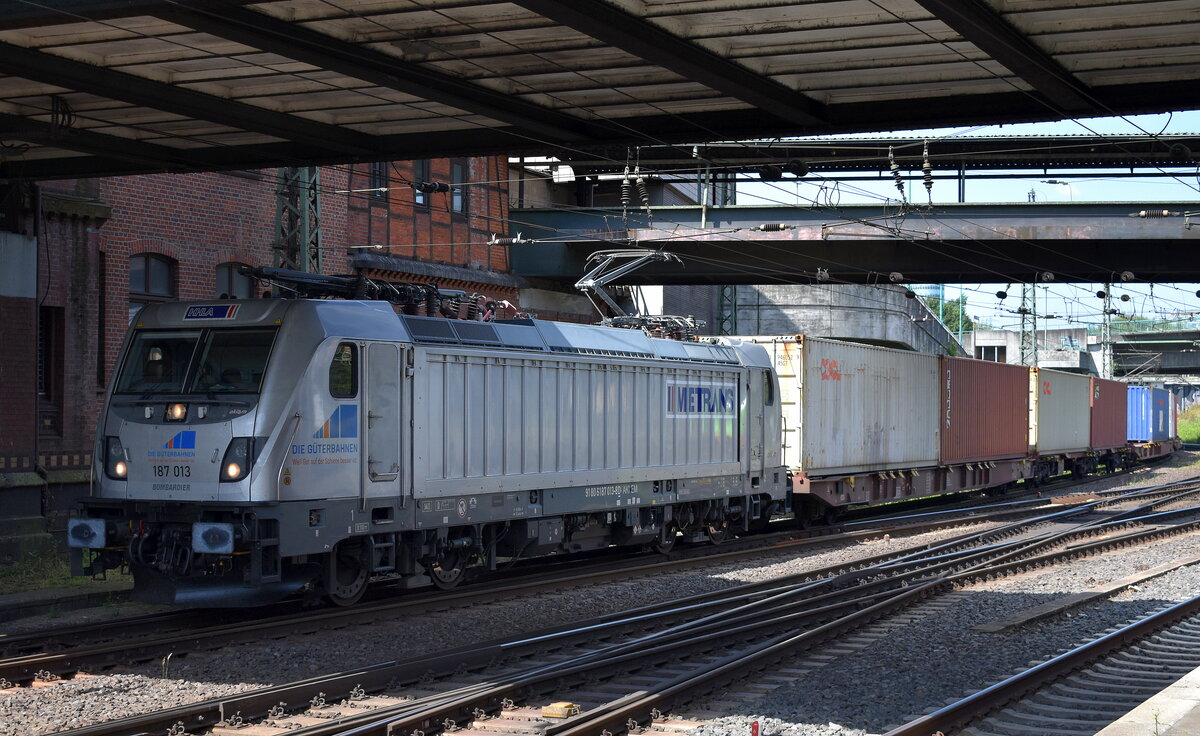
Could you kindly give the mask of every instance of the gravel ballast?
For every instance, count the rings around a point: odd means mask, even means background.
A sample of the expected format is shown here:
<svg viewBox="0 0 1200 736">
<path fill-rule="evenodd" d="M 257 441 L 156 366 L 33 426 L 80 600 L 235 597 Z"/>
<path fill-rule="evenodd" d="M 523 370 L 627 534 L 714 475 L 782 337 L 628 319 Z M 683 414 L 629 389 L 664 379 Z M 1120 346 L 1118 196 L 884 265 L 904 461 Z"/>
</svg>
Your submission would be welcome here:
<svg viewBox="0 0 1200 736">
<path fill-rule="evenodd" d="M 155 663 L 44 686 L 0 691 L 0 736 L 33 736 L 374 663 L 418 655 L 525 632 L 647 604 L 843 563 L 862 557 L 965 534 L 981 524 L 910 536 L 823 545 L 800 552 L 765 553 L 755 560 L 657 575 L 648 579 L 585 586 L 549 594 L 488 602 L 445 612 L 333 630 L 319 636 L 300 636 L 175 658 L 166 665 Z M 982 634 L 967 630 L 971 625 L 993 621 L 1061 594 L 1087 588 L 1195 550 L 1196 538 L 1181 538 L 1106 556 L 1094 565 L 1085 559 L 1073 564 L 1093 569 L 1060 576 L 1061 569 L 988 583 L 947 611 L 818 671 L 819 678 L 785 686 L 696 736 L 749 733 L 749 720 L 767 717 L 763 734 L 797 735 L 873 733 L 988 683 L 1095 634 L 1200 591 L 1200 572 L 1190 569 L 1172 573 L 1104 603 L 1007 634 Z M 1093 481 L 1086 490 L 1164 482 L 1197 474 L 1194 455 L 1188 454 L 1134 475 Z M 41 622 L 42 626 L 62 626 L 65 619 Z"/>
<path fill-rule="evenodd" d="M 1189 534 L 1070 563 L 967 587 L 955 604 L 829 665 L 804 680 L 785 685 L 745 707 L 694 732 L 694 736 L 723 736 L 749 734 L 752 721 L 760 721 L 763 736 L 851 736 L 880 733 L 949 703 L 1130 622 L 1200 594 L 1200 566 L 1187 566 L 1141 583 L 1107 599 L 1001 633 L 981 633 L 971 627 L 1007 618 L 1070 593 L 1080 592 L 1195 554 L 1200 535 Z M 1141 477 L 1136 486 L 1191 477 L 1196 471 L 1193 455 L 1155 468 L 1155 478 Z"/>
</svg>

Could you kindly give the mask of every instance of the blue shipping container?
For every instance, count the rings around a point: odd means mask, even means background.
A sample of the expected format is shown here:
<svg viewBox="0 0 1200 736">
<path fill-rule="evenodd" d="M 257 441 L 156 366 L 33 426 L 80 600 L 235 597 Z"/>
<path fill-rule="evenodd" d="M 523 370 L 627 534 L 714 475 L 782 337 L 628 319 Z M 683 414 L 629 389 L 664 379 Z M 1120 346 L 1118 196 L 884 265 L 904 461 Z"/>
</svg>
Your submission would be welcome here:
<svg viewBox="0 0 1200 736">
<path fill-rule="evenodd" d="M 1163 389 L 1137 386 L 1129 386 L 1127 392 L 1128 409 L 1127 422 L 1127 437 L 1130 442 L 1161 442 L 1170 439 L 1170 424 L 1171 396 L 1169 392 Z"/>
</svg>

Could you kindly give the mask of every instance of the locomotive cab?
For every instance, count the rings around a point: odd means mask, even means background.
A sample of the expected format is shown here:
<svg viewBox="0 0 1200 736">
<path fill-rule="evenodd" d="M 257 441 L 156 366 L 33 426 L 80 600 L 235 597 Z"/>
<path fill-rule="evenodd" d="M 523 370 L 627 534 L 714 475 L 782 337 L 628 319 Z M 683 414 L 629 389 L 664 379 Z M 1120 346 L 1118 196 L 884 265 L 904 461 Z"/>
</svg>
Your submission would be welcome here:
<svg viewBox="0 0 1200 736">
<path fill-rule="evenodd" d="M 144 307 L 133 324 L 98 427 L 93 491 L 81 515 L 68 521 L 68 540 L 76 573 L 86 574 L 127 567 L 135 577 L 135 597 L 148 602 L 197 605 L 243 605 L 267 602 L 308 589 L 333 597 L 357 598 L 363 588 L 362 544 L 337 544 L 341 538 L 361 533 L 365 525 L 399 527 L 402 378 L 405 334 L 389 304 L 377 302 L 289 300 L 275 299 L 196 304 L 166 303 Z"/>
<path fill-rule="evenodd" d="M 197 602 L 230 596 L 230 591 L 263 574 L 263 557 L 249 554 L 255 538 L 261 537 L 255 503 L 263 501 L 263 479 L 273 424 L 272 385 L 290 393 L 289 380 L 273 379 L 287 302 L 258 300 L 199 304 L 155 304 L 142 309 L 133 323 L 98 426 L 92 494 L 81 516 L 68 520 L 68 540 L 75 572 L 96 574 L 112 568 L 128 569 L 134 574 L 139 598 L 155 602 Z"/>
<path fill-rule="evenodd" d="M 191 501 L 249 500 L 249 476 L 264 439 L 255 435 L 255 420 L 266 366 L 278 329 L 274 327 L 208 327 L 201 329 L 136 329 L 114 387 L 99 455 L 104 458 L 101 497 L 175 499 Z"/>
</svg>

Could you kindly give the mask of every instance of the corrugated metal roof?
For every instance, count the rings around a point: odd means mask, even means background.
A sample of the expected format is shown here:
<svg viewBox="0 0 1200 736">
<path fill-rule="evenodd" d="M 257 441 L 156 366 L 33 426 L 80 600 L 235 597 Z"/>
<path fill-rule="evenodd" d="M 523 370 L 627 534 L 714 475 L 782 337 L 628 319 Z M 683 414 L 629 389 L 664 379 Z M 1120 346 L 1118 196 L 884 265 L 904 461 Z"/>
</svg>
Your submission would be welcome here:
<svg viewBox="0 0 1200 736">
<path fill-rule="evenodd" d="M 0 0 L 0 176 L 8 178 L 236 168 L 494 153 L 564 153 L 605 144 L 643 144 L 822 134 L 1189 109 L 1200 103 L 1200 4 L 1194 0 L 520 0 L 287 0 L 253 3 L 236 0 Z"/>
</svg>

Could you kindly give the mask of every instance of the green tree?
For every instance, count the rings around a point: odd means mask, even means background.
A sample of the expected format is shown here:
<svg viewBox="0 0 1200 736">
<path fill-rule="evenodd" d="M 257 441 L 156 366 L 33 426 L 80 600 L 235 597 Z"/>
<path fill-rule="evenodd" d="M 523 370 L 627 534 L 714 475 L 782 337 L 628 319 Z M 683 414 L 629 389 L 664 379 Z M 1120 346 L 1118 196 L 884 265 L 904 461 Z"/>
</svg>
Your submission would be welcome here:
<svg viewBox="0 0 1200 736">
<path fill-rule="evenodd" d="M 924 301 L 933 315 L 939 316 L 949 331 L 956 333 L 960 331 L 960 317 L 961 319 L 961 333 L 974 331 L 977 325 L 967 312 L 967 298 L 964 294 L 955 299 L 944 301 L 935 297 L 923 297 Z"/>
</svg>

